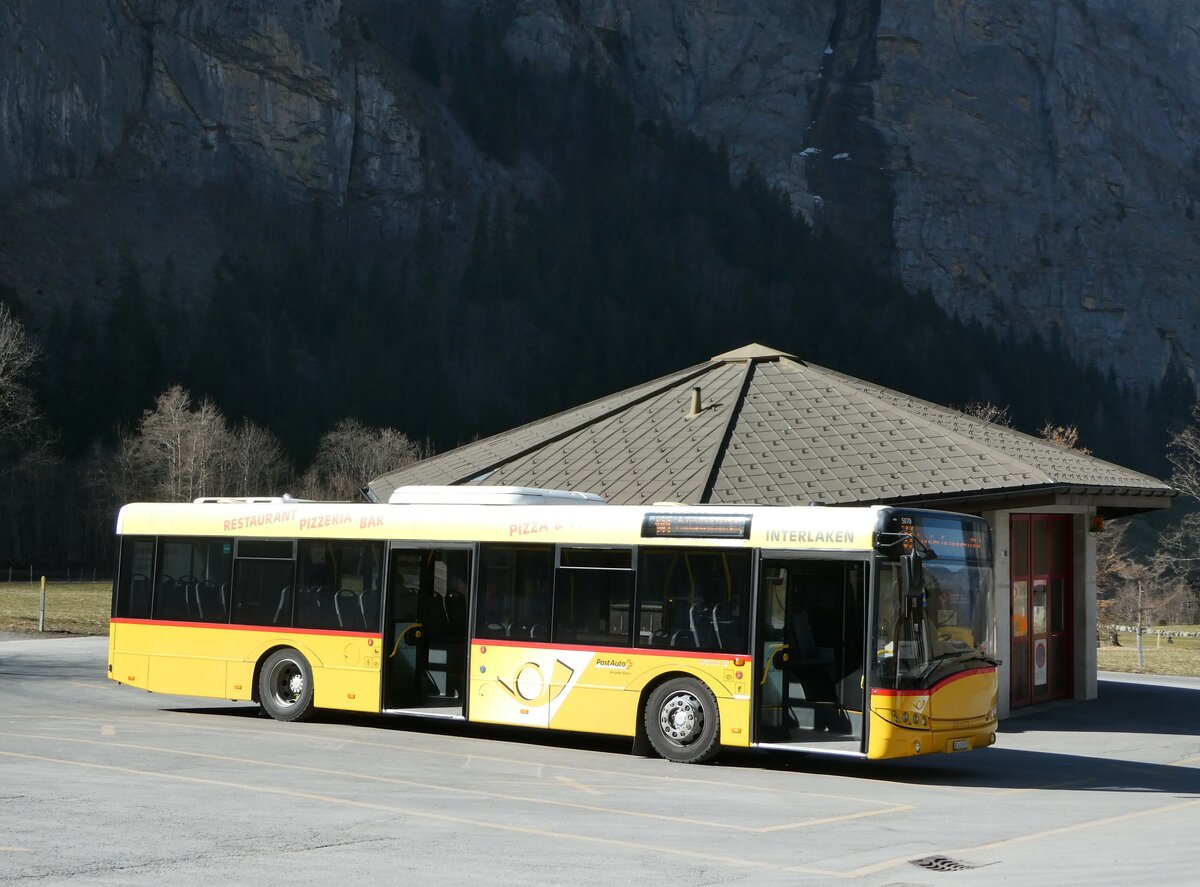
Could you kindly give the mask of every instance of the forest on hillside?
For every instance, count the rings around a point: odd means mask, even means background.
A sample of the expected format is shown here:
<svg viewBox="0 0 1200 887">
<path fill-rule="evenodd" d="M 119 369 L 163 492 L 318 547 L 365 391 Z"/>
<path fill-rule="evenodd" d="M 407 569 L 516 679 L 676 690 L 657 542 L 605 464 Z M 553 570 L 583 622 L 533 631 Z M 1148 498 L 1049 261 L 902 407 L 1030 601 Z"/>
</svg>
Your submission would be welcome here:
<svg viewBox="0 0 1200 887">
<path fill-rule="evenodd" d="M 1191 381 L 1177 362 L 1151 390 L 1132 390 L 1066 350 L 1055 328 L 1015 338 L 963 321 L 863 263 L 854 243 L 812 228 L 755 173 L 731 177 L 727 152 L 658 119 L 640 119 L 624 98 L 582 70 L 556 76 L 511 63 L 477 15 L 462 52 L 452 52 L 421 30 L 411 41 L 411 65 L 446 97 L 472 140 L 500 164 L 537 168 L 542 182 L 535 197 L 497 188 L 456 229 L 430 220 L 414 236 L 365 251 L 299 225 L 225 256 L 211 270 L 211 283 L 202 304 L 178 299 L 173 261 L 148 269 L 128 254 L 119 267 L 96 270 L 117 278 L 117 298 L 109 311 L 96 314 L 79 301 L 43 319 L 8 291 L 0 296 L 41 352 L 22 379 L 40 416 L 34 460 L 28 435 L 1 454 L 0 565 L 38 561 L 108 565 L 113 511 L 123 495 L 170 497 L 162 488 L 114 481 L 112 465 L 133 459 L 147 420 L 169 407 L 181 421 L 210 408 L 227 435 L 267 435 L 276 446 L 261 494 L 329 490 L 314 479 L 332 457 L 328 435 L 351 424 L 363 434 L 350 447 L 404 438 L 395 458 L 412 458 L 491 434 L 759 341 L 825 366 L 943 404 L 993 403 L 1008 406 L 1014 426 L 1034 434 L 1047 423 L 1077 428 L 1081 444 L 1100 457 L 1164 477 L 1168 439 L 1187 424 L 1195 397 Z M 178 495 L 216 495 L 242 489 L 227 475 L 216 475 Z"/>
</svg>

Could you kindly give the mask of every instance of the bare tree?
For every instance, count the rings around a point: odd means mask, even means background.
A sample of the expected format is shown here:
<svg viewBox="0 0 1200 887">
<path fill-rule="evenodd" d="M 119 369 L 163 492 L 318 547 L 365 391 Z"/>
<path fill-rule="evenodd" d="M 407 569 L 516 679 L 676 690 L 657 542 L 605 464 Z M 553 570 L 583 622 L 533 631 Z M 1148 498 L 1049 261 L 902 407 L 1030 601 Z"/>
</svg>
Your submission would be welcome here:
<svg viewBox="0 0 1200 887">
<path fill-rule="evenodd" d="M 291 476 L 291 466 L 278 439 L 268 430 L 251 422 L 245 421 L 230 433 L 229 472 L 225 492 L 238 496 L 258 496 L 278 494 Z"/>
<path fill-rule="evenodd" d="M 1006 427 L 1012 427 L 1012 420 L 1009 407 L 1001 406 L 988 402 L 971 401 L 965 407 L 961 408 L 961 412 L 976 419 Z"/>
<path fill-rule="evenodd" d="M 230 434 L 224 418 L 212 402 L 206 399 L 193 411 L 190 393 L 176 384 L 158 397 L 155 408 L 144 413 L 134 445 L 133 460 L 137 470 L 146 480 L 154 498 L 166 501 L 188 501 L 197 497 L 220 495 L 226 474 Z"/>
<path fill-rule="evenodd" d="M 22 324 L 13 316 L 8 306 L 0 302 L 0 479 L 6 475 L 20 473 L 46 460 L 53 445 L 53 437 L 43 425 L 42 418 L 26 379 L 40 355 L 40 345 L 27 334 Z"/>
<path fill-rule="evenodd" d="M 1168 445 L 1168 458 L 1173 467 L 1171 482 L 1180 492 L 1194 499 L 1200 499 L 1200 402 L 1192 410 L 1192 423 L 1172 437 Z"/>
<path fill-rule="evenodd" d="M 1110 525 L 1098 543 L 1097 562 L 1097 579 L 1098 593 L 1104 595 L 1105 605 L 1098 608 L 1098 613 L 1112 621 L 1100 628 L 1116 645 L 1117 625 L 1132 625 L 1135 631 L 1139 669 L 1144 666 L 1142 639 L 1143 626 L 1147 615 L 1146 588 L 1156 582 L 1164 566 L 1154 558 L 1139 558 L 1134 554 L 1128 538 L 1129 523 Z"/>
<path fill-rule="evenodd" d="M 1200 618 L 1200 514 L 1193 510 L 1162 534 L 1160 549 L 1162 555 L 1170 564 L 1172 573 L 1177 577 L 1184 591 L 1182 595 L 1182 610 L 1179 621 L 1190 621 Z M 1172 437 L 1168 444 L 1167 456 L 1173 467 L 1171 484 L 1185 496 L 1193 500 L 1200 500 L 1200 402 L 1191 410 L 1191 423 Z"/>
<path fill-rule="evenodd" d="M 102 507 L 138 500 L 187 501 L 201 497 L 232 495 L 236 496 L 275 495 L 288 480 L 292 470 L 280 443 L 271 432 L 249 421 L 231 429 L 218 407 L 206 398 L 196 405 L 188 391 L 177 385 L 160 394 L 153 409 L 145 412 L 135 433 L 122 432 L 114 449 L 95 450 L 89 457 L 89 478 L 99 492 L 93 496 Z"/>
<path fill-rule="evenodd" d="M 1104 532 L 1097 537 L 1097 557 L 1096 566 L 1098 637 L 1107 639 L 1110 645 L 1119 646 L 1117 626 L 1122 623 L 1117 597 L 1125 582 L 1122 572 L 1127 562 L 1128 546 L 1125 540 L 1129 526 L 1127 522 L 1108 523 Z"/>
<path fill-rule="evenodd" d="M 1155 557 L 1163 566 L 1163 581 L 1160 587 L 1161 598 L 1154 616 L 1164 621 L 1172 623 L 1193 623 L 1200 619 L 1200 514 L 1193 512 L 1184 515 L 1181 519 L 1161 532 Z"/>
<path fill-rule="evenodd" d="M 24 379 L 39 356 L 40 349 L 36 341 L 27 335 L 23 326 L 12 314 L 8 306 L 0 302 L 0 412 L 10 421 L 29 407 L 28 392 L 24 385 Z"/>
<path fill-rule="evenodd" d="M 1077 427 L 1073 425 L 1057 425 L 1047 421 L 1040 430 L 1040 436 L 1048 442 L 1065 449 L 1073 449 L 1085 454 L 1090 454 L 1091 450 L 1077 445 L 1079 436 Z"/>
<path fill-rule="evenodd" d="M 1111 523 L 1097 542 L 1098 627 L 1100 635 L 1116 646 L 1118 625 L 1130 626 L 1135 631 L 1139 666 L 1143 666 L 1143 635 L 1148 626 L 1158 623 L 1187 621 L 1195 611 L 1195 594 L 1189 578 L 1195 559 L 1195 539 L 1176 527 L 1161 534 L 1158 545 L 1149 551 L 1140 552 L 1129 536 L 1129 522 Z"/>
<path fill-rule="evenodd" d="M 996 405 L 990 402 L 971 401 L 959 411 L 969 416 L 990 423 L 1012 428 L 1012 419 L 1009 407 Z M 1079 433 L 1075 425 L 1060 425 L 1047 421 L 1039 431 L 1040 436 L 1048 442 L 1067 449 L 1075 449 L 1085 454 L 1090 454 L 1091 450 L 1078 446 Z"/>
<path fill-rule="evenodd" d="M 301 479 L 301 494 L 309 498 L 347 500 L 359 498 L 361 488 L 374 477 L 420 460 L 427 455 L 426 449 L 395 429 L 369 427 L 350 417 L 341 421 L 321 438 L 314 461 Z"/>
<path fill-rule="evenodd" d="M 15 317 L 7 305 L 0 303 L 0 550 L 12 556 L 21 556 L 32 544 L 30 513 L 36 514 L 42 509 L 42 499 L 58 459 L 56 446 L 57 438 L 46 425 L 26 380 L 39 358 L 41 348 Z"/>
</svg>

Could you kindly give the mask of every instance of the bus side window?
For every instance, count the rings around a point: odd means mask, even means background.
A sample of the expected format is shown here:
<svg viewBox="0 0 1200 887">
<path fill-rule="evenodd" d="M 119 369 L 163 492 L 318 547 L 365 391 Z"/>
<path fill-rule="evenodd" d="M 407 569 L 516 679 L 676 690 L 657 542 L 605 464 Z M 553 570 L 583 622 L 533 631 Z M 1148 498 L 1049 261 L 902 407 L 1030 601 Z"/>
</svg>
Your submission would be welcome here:
<svg viewBox="0 0 1200 887">
<path fill-rule="evenodd" d="M 750 552 L 746 549 L 675 549 L 644 546 L 640 551 L 638 577 L 638 633 L 635 643 L 639 646 L 710 652 L 747 652 L 749 634 Z"/>
<path fill-rule="evenodd" d="M 579 643 L 626 646 L 631 642 L 632 623 L 630 616 L 634 579 L 631 549 L 565 548 L 560 549 L 560 563 L 556 575 L 553 612 L 555 625 L 550 639 L 557 643 Z"/>
<path fill-rule="evenodd" d="M 293 592 L 295 573 L 294 544 L 290 541 L 261 541 L 239 540 L 234 564 L 231 620 L 234 624 L 292 626 Z"/>
<path fill-rule="evenodd" d="M 117 586 L 112 616 L 117 617 L 146 619 L 151 618 L 154 554 L 155 538 L 124 537 L 122 541 Z"/>
<path fill-rule="evenodd" d="M 554 549 L 547 546 L 480 545 L 479 598 L 476 617 L 475 637 L 496 639 L 509 637 L 529 640 L 545 631 L 550 617 L 554 562 Z"/>
<path fill-rule="evenodd" d="M 155 619 L 198 622 L 224 623 L 228 621 L 227 601 L 220 588 L 228 582 L 232 557 L 232 541 L 227 539 L 198 538 L 194 539 L 161 539 L 158 549 L 153 615 Z"/>
<path fill-rule="evenodd" d="M 301 541 L 298 546 L 297 594 L 294 613 L 294 627 L 362 631 L 378 629 L 379 624 L 379 598 L 375 585 L 383 555 L 383 543 L 367 543 L 351 540 L 332 540 L 328 541 Z"/>
</svg>

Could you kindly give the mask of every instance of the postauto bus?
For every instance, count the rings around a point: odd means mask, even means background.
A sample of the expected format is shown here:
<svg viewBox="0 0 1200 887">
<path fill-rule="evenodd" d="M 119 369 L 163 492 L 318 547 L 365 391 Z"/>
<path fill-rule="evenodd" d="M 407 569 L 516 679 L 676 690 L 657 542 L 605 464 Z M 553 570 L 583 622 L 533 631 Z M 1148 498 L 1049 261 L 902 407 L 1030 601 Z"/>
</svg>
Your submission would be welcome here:
<svg viewBox="0 0 1200 887">
<path fill-rule="evenodd" d="M 890 507 L 611 506 L 595 495 L 520 488 L 401 488 L 387 505 L 300 501 L 285 497 L 126 505 L 119 514 L 120 558 L 114 589 L 108 661 L 110 679 L 153 692 L 256 702 L 277 720 L 297 721 L 320 709 L 442 718 L 624 736 L 674 762 L 706 762 L 724 746 L 797 750 L 878 759 L 974 749 L 995 742 L 997 693 L 990 537 L 980 517 Z"/>
</svg>

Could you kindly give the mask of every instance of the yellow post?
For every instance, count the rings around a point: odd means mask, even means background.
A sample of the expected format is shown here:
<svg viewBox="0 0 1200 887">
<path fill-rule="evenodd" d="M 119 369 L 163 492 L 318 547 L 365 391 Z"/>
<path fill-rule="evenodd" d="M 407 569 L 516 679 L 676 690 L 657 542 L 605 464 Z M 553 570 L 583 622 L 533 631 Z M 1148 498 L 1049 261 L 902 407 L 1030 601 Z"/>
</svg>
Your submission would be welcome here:
<svg viewBox="0 0 1200 887">
<path fill-rule="evenodd" d="M 46 577 L 42 575 L 41 580 L 40 609 L 39 610 L 39 633 L 44 631 L 46 596 Z"/>
</svg>

